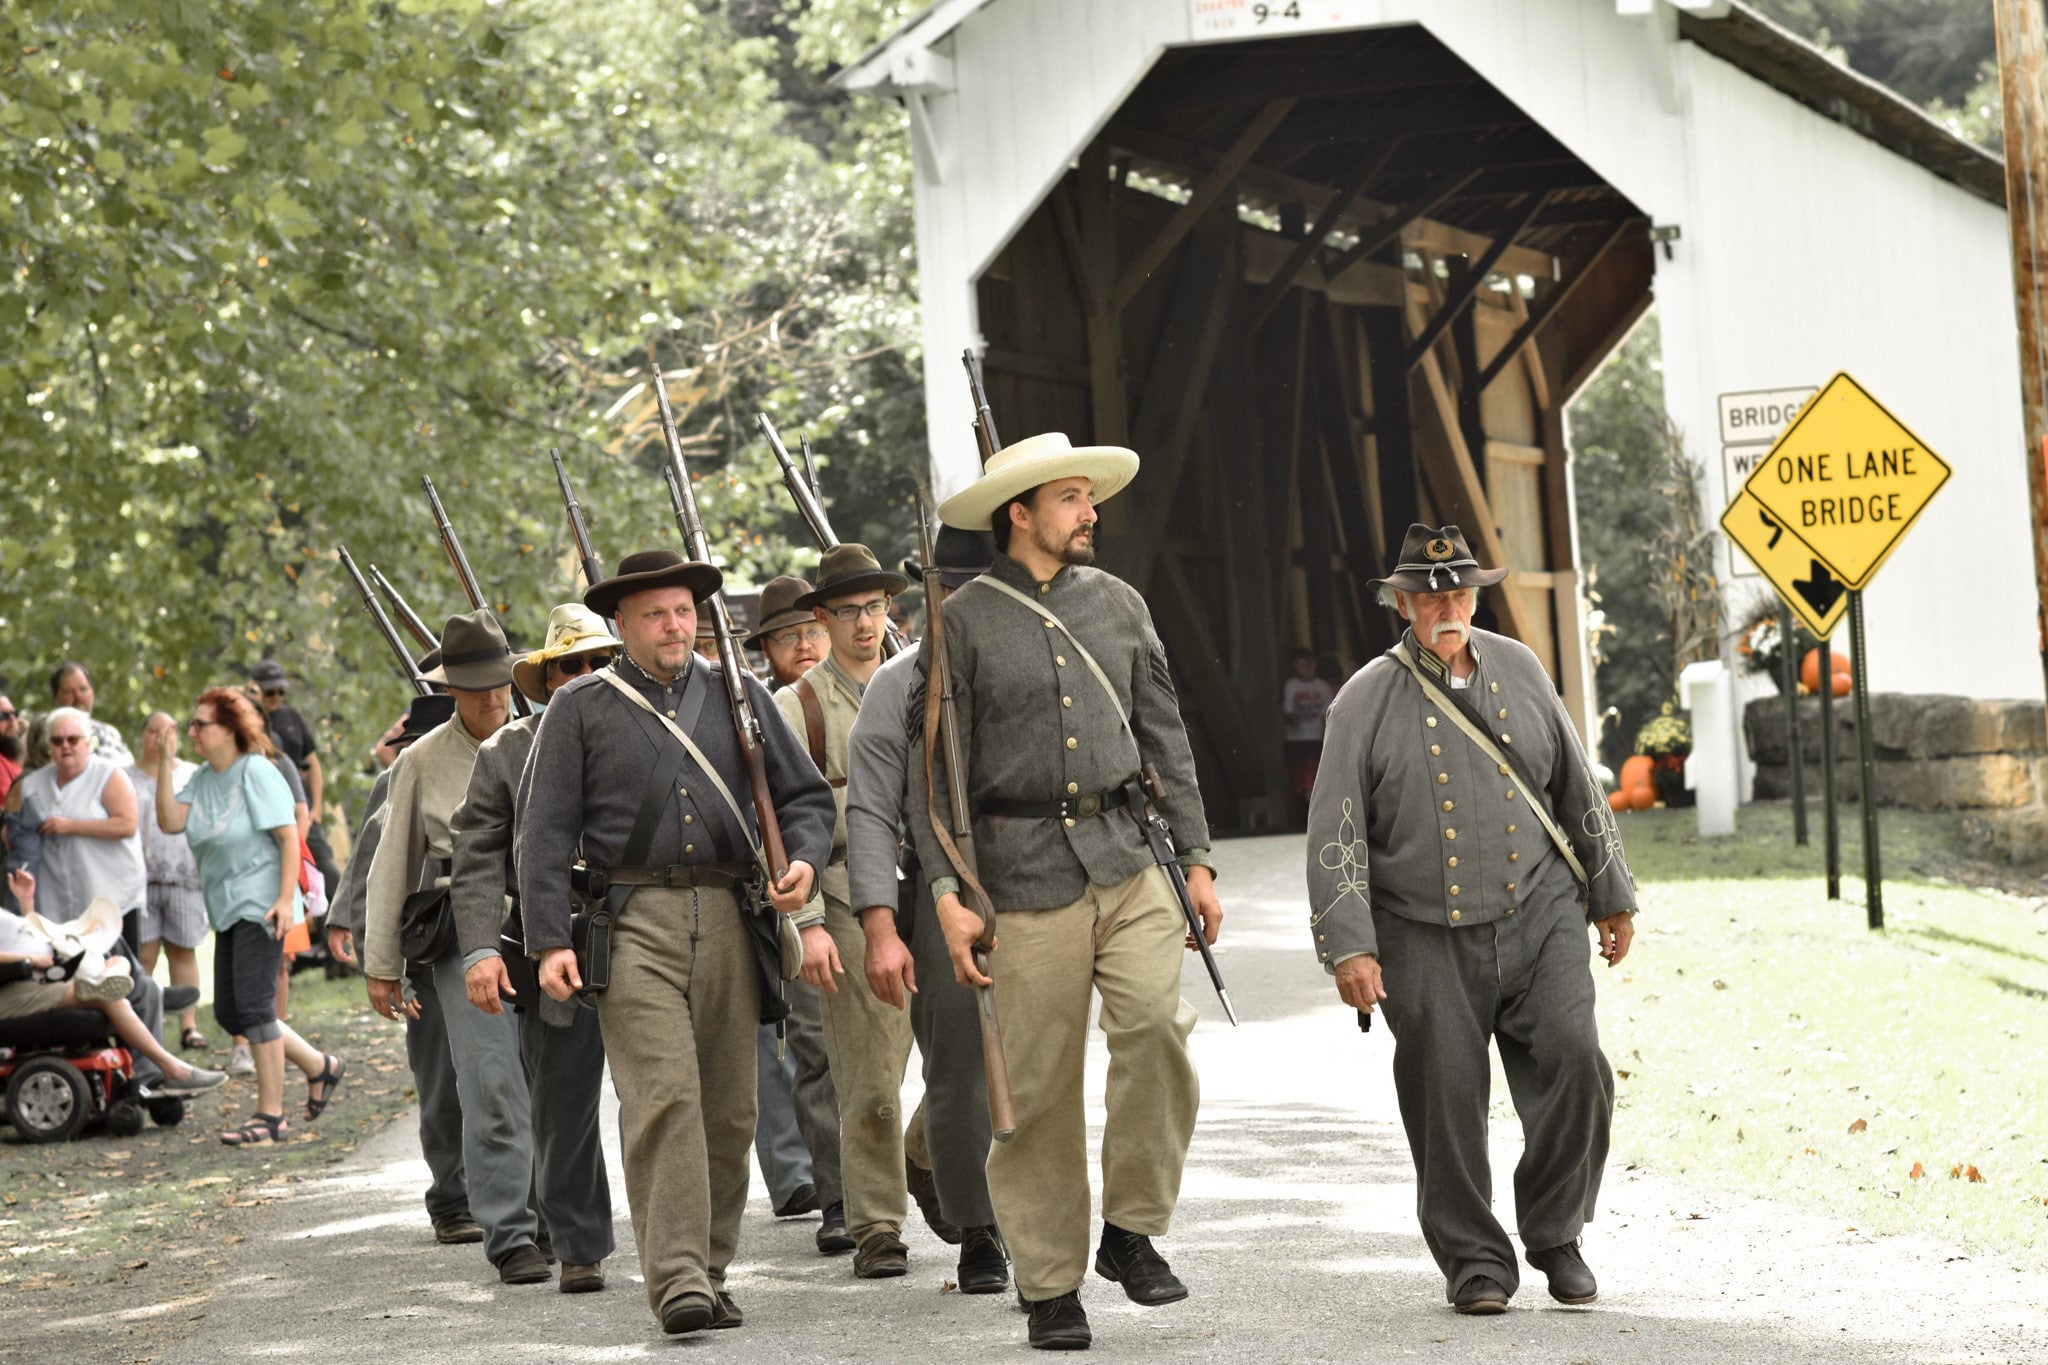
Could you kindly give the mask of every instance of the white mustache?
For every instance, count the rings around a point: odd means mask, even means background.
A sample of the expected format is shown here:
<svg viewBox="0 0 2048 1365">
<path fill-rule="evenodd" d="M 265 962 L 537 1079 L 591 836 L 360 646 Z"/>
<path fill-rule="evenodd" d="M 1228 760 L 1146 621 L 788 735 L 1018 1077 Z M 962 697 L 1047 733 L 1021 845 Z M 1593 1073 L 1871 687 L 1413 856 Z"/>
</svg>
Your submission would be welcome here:
<svg viewBox="0 0 2048 1365">
<path fill-rule="evenodd" d="M 1461 641 L 1469 638 L 1469 630 L 1464 624 L 1456 621 L 1445 621 L 1432 628 L 1430 643 L 1433 644 L 1447 632 L 1454 632 L 1460 637 Z"/>
</svg>

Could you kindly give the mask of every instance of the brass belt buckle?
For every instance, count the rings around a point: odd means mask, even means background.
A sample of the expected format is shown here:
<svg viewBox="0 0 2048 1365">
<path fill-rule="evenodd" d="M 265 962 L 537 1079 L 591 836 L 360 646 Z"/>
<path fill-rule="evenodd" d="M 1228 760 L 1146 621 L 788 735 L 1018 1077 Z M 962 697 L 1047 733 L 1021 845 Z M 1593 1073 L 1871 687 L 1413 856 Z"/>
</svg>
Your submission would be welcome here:
<svg viewBox="0 0 2048 1365">
<path fill-rule="evenodd" d="M 1082 818 L 1090 818 L 1099 814 L 1102 809 L 1102 802 L 1100 796 L 1096 794 L 1090 794 L 1080 798 L 1077 805 L 1078 814 Z"/>
</svg>

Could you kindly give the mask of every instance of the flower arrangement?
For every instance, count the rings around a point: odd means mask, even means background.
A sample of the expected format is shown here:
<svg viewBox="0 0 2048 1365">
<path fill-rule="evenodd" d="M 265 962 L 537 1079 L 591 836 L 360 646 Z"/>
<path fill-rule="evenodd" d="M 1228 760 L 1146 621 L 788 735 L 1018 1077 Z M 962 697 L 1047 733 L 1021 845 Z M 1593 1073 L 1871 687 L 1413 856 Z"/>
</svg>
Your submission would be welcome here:
<svg viewBox="0 0 2048 1365">
<path fill-rule="evenodd" d="M 1688 720 L 1676 711 L 1674 702 L 1665 701 L 1660 714 L 1649 721 L 1638 731 L 1635 747 L 1637 752 L 1655 759 L 1668 758 L 1683 758 L 1691 753 L 1692 737 Z"/>
</svg>

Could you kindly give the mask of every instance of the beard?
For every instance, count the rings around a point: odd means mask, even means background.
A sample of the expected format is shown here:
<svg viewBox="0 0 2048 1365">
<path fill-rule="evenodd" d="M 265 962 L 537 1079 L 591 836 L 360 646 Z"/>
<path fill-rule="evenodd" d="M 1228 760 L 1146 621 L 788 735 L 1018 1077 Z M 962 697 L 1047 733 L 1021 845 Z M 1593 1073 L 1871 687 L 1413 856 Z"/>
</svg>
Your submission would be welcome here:
<svg viewBox="0 0 2048 1365">
<path fill-rule="evenodd" d="M 1091 526 L 1085 530 L 1077 530 L 1062 543 L 1055 542 L 1050 534 L 1040 532 L 1034 529 L 1032 537 L 1035 546 L 1042 552 L 1057 559 L 1066 565 L 1079 566 L 1092 565 L 1095 556 Z"/>
<path fill-rule="evenodd" d="M 10 761 L 18 761 L 23 758 L 25 751 L 25 744 L 18 734 L 0 734 L 0 757 Z"/>
</svg>

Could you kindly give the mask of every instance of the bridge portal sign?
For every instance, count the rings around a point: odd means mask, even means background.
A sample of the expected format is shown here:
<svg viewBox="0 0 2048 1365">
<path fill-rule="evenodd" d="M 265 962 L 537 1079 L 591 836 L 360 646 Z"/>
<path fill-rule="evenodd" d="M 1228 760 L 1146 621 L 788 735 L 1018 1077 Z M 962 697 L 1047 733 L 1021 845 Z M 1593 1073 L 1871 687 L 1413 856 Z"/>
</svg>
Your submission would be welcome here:
<svg viewBox="0 0 2048 1365">
<path fill-rule="evenodd" d="M 1376 0 L 1189 0 L 1192 37 L 1197 41 L 1215 41 L 1295 34 L 1358 27 L 1377 21 L 1382 5 Z"/>
<path fill-rule="evenodd" d="M 1743 491 L 1807 547 L 1843 586 L 1862 589 L 1951 474 L 1953 469 L 1846 373 L 1838 373 L 1800 412 L 1750 474 Z"/>
</svg>

